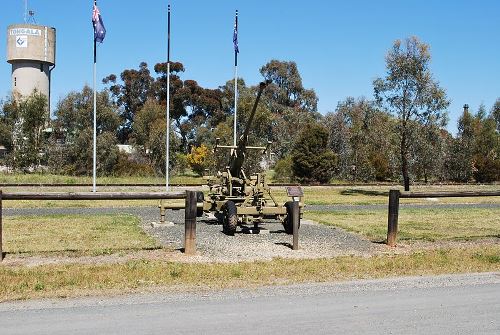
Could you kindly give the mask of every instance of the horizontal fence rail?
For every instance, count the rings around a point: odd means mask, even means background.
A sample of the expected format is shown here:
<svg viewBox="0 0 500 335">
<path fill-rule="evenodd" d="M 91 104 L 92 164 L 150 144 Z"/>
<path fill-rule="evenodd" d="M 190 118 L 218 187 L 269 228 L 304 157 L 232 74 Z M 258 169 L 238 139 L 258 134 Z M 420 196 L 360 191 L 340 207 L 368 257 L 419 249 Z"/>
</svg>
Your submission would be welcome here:
<svg viewBox="0 0 500 335">
<path fill-rule="evenodd" d="M 172 199 L 187 199 L 187 193 L 191 193 L 193 191 L 169 192 L 158 192 L 154 193 L 150 192 L 69 192 L 48 192 L 44 193 L 24 192 L 2 192 L 0 189 L 0 261 L 3 261 L 3 216 L 2 218 L 3 204 L 3 200 L 139 200 Z M 192 204 L 186 200 L 186 207 L 190 208 L 194 206 L 196 212 L 196 201 Z M 194 241 L 191 245 L 195 245 Z"/>
<path fill-rule="evenodd" d="M 434 192 L 430 193 L 418 192 L 414 193 L 408 192 L 400 192 L 399 198 L 428 198 L 451 197 L 479 197 L 496 196 L 500 196 L 500 191 L 464 191 L 460 192 Z"/>
<path fill-rule="evenodd" d="M 185 199 L 186 195 L 185 191 L 180 192 L 105 192 L 47 192 L 43 193 L 23 192 L 2 192 L 2 200 L 140 200 L 147 199 L 145 200 L 164 199 Z"/>
<path fill-rule="evenodd" d="M 94 185 L 90 183 L 0 183 L 0 188 L 9 187 L 91 187 Z M 99 187 L 165 187 L 165 184 L 151 183 L 107 183 L 103 184 L 98 184 Z M 205 185 L 201 183 L 182 183 L 180 184 L 170 184 L 171 187 L 197 187 Z"/>
<path fill-rule="evenodd" d="M 287 183 L 269 183 L 268 185 L 273 187 L 290 186 L 304 186 L 334 187 L 381 186 L 396 187 L 398 184 L 392 183 L 377 182 L 379 183 L 329 183 L 323 184 L 315 183 L 309 184 Z M 93 183 L 0 183 L 0 188 L 9 187 L 92 187 Z M 97 185 L 100 187 L 164 187 L 166 184 L 156 183 L 103 183 Z M 429 184 L 423 183 L 415 183 L 414 186 L 424 185 L 427 186 L 460 186 L 483 185 L 483 184 L 450 183 Z M 197 187 L 206 185 L 206 183 L 175 183 L 169 185 L 172 187 Z"/>
<path fill-rule="evenodd" d="M 389 193 L 388 216 L 387 245 L 392 247 L 396 246 L 396 242 L 398 227 L 399 203 L 399 198 L 431 198 L 454 197 L 479 197 L 500 196 L 500 191 L 473 191 L 451 192 L 428 192 L 430 193 L 418 192 L 414 193 L 408 192 L 402 192 L 398 190 L 390 190 Z"/>
<path fill-rule="evenodd" d="M 84 183 L 0 183 L 0 188 L 11 187 L 92 187 L 94 184 Z M 313 184 L 284 183 L 283 183 L 269 183 L 268 185 L 273 187 L 290 186 L 360 186 L 382 186 L 382 184 Z M 98 187 L 165 187 L 165 184 L 151 183 L 110 183 L 106 184 L 99 184 Z M 171 187 L 198 187 L 208 185 L 205 183 L 180 183 L 176 184 L 170 184 Z"/>
</svg>

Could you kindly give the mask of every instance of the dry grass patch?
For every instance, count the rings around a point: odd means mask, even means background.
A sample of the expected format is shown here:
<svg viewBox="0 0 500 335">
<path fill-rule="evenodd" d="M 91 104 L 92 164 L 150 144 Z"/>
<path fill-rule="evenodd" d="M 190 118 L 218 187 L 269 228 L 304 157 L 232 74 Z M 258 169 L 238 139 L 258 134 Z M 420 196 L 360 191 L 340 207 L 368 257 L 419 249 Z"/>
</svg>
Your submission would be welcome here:
<svg viewBox="0 0 500 335">
<path fill-rule="evenodd" d="M 398 227 L 398 240 L 425 240 L 429 241 L 446 240 L 466 240 L 489 237 L 500 237 L 500 208 L 452 208 L 414 209 L 400 208 Z M 373 241 L 382 241 L 386 239 L 387 233 L 387 211 L 379 210 L 360 210 L 356 211 L 305 212 L 305 218 L 310 219 L 328 225 L 334 225 L 365 236 Z"/>
<path fill-rule="evenodd" d="M 146 234 L 139 226 L 139 219 L 130 215 L 122 214 L 118 215 L 65 215 L 4 217 L 4 252 L 14 253 L 72 252 L 76 254 L 89 254 L 96 255 L 114 252 L 118 250 L 145 249 L 157 248 L 158 244 L 154 239 Z"/>
<path fill-rule="evenodd" d="M 314 282 L 416 275 L 496 271 L 500 271 L 500 245 L 469 249 L 448 249 L 427 251 L 404 255 L 391 255 L 368 257 L 340 257 L 329 259 L 302 260 L 280 259 L 265 262 L 221 263 L 176 263 L 154 260 L 140 260 L 117 264 L 86 264 L 48 265 L 33 267 L 14 267 L 0 266 L 0 301 L 41 297 L 62 297 L 92 294 L 123 293 L 151 288 L 200 289 L 215 289 L 233 287 L 252 287 L 261 285 L 288 284 L 304 282 Z"/>
</svg>

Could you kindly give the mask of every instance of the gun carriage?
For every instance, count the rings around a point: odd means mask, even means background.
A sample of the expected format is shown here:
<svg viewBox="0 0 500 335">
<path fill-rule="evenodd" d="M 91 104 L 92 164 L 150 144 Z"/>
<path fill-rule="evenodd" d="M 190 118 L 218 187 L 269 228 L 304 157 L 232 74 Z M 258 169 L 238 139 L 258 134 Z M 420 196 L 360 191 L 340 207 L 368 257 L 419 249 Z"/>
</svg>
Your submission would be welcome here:
<svg viewBox="0 0 500 335">
<path fill-rule="evenodd" d="M 229 164 L 224 171 L 218 171 L 216 176 L 208 177 L 209 194 L 203 201 L 203 211 L 214 214 L 223 225 L 223 232 L 228 235 L 234 235 L 238 226 L 246 226 L 252 225 L 258 229 L 259 225 L 271 220 L 277 220 L 281 221 L 287 234 L 293 234 L 292 219 L 292 201 L 288 201 L 283 205 L 279 205 L 272 193 L 264 173 L 247 174 L 243 167 L 247 150 L 259 150 L 264 155 L 269 149 L 271 142 L 268 142 L 266 147 L 254 146 L 248 146 L 248 136 L 262 92 L 270 82 L 262 82 L 259 86 L 259 90 L 244 131 L 236 146 L 227 146 L 219 145 L 219 139 L 217 139 L 214 149 L 214 153 L 219 149 L 231 149 Z M 292 196 L 299 202 L 302 198 L 302 193 L 299 188 L 299 193 L 292 194 L 288 192 L 288 196 Z M 303 204 L 299 203 L 301 217 Z"/>
</svg>

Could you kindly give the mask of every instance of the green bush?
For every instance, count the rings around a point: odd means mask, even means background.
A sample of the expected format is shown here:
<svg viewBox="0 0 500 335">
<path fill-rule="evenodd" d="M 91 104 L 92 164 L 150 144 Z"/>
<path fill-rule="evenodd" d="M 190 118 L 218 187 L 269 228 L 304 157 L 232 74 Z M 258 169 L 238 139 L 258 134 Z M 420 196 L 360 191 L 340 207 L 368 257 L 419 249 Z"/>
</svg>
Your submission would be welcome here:
<svg viewBox="0 0 500 335">
<path fill-rule="evenodd" d="M 337 157 L 328 147 L 328 130 L 319 124 L 309 124 L 301 133 L 292 151 L 292 169 L 295 177 L 302 183 L 327 183 L 332 178 L 334 170 L 337 164 Z"/>
<path fill-rule="evenodd" d="M 134 155 L 130 155 L 123 152 L 118 153 L 118 159 L 113 172 L 114 176 L 133 176 L 146 177 L 154 175 L 154 171 L 153 167 L 144 160 L 137 159 Z"/>
<path fill-rule="evenodd" d="M 187 155 L 186 155 L 182 153 L 177 153 L 176 156 L 175 173 L 179 175 L 184 175 L 189 168 L 189 164 L 188 162 Z"/>
<path fill-rule="evenodd" d="M 477 156 L 475 157 L 474 170 L 473 174 L 475 180 L 480 183 L 486 182 L 486 183 L 500 180 L 500 159 L 494 159 L 490 157 Z"/>
<path fill-rule="evenodd" d="M 289 183 L 293 181 L 292 159 L 291 156 L 287 156 L 277 161 L 274 168 L 274 173 L 273 180 L 274 182 Z"/>
</svg>

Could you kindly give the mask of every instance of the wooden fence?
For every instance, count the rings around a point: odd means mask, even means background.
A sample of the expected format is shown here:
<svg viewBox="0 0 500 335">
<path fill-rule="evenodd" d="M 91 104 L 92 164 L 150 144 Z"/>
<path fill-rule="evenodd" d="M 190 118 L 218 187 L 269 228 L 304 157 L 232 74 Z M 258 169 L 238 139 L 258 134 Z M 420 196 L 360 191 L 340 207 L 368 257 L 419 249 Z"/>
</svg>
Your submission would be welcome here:
<svg viewBox="0 0 500 335">
<path fill-rule="evenodd" d="M 78 193 L 68 192 L 36 193 L 27 193 L 23 192 L 17 193 L 3 193 L 0 189 L 0 261 L 3 261 L 3 224 L 2 213 L 4 200 L 138 200 L 145 199 L 149 200 L 160 199 L 185 199 L 185 235 L 184 252 L 187 254 L 194 254 L 196 250 L 196 213 L 197 207 L 196 198 L 196 191 L 152 193 L 143 193 L 137 192 L 133 193 L 115 192 L 102 192 L 97 193 L 87 192 Z"/>
<path fill-rule="evenodd" d="M 500 191 L 468 192 L 470 191 L 458 192 L 446 192 L 420 193 L 402 192 L 398 190 L 390 190 L 389 195 L 388 222 L 387 241 L 387 245 L 392 247 L 396 246 L 396 242 L 398 227 L 399 199 L 404 198 L 429 198 L 452 197 L 477 197 L 500 196 Z"/>
</svg>

